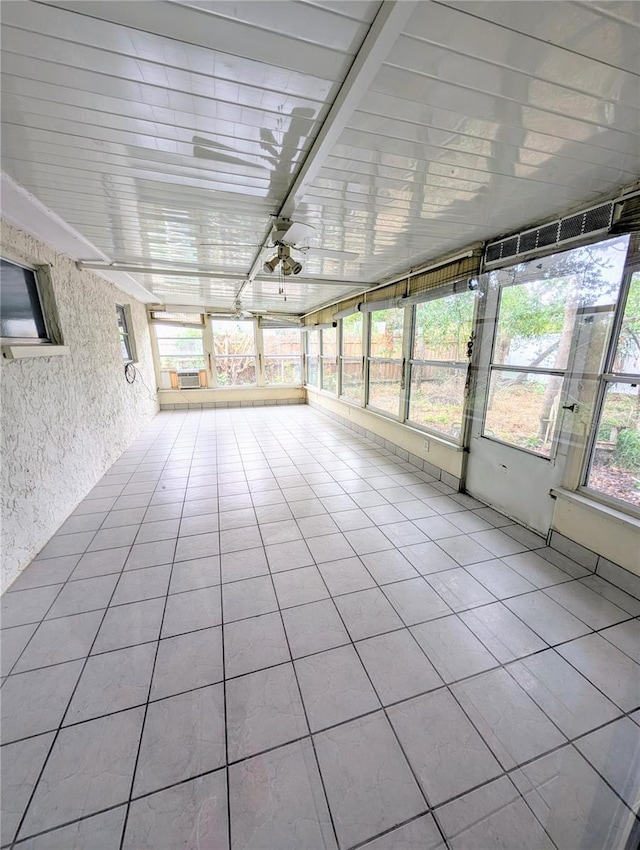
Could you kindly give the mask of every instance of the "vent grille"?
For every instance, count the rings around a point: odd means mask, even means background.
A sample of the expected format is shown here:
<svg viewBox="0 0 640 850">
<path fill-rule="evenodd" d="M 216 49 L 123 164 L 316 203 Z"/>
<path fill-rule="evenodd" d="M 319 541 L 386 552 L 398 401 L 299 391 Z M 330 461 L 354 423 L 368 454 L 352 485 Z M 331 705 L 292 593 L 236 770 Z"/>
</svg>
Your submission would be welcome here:
<svg viewBox="0 0 640 850">
<path fill-rule="evenodd" d="M 622 202 L 616 205 L 616 209 L 614 215 L 614 223 L 611 229 L 611 233 L 622 233 L 640 230 L 640 194 L 626 199 Z"/>
<path fill-rule="evenodd" d="M 581 213 L 566 217 L 555 222 L 525 231 L 521 233 L 487 245 L 485 252 L 485 265 L 489 265 L 547 247 L 566 243 L 592 233 L 609 230 L 615 203 L 609 202 Z"/>
<path fill-rule="evenodd" d="M 536 231 L 533 232 L 537 234 L 537 243 L 536 247 L 539 248 L 554 244 L 558 241 L 558 230 L 559 226 L 557 222 L 540 228 Z"/>
<path fill-rule="evenodd" d="M 485 263 L 494 262 L 500 259 L 501 255 L 501 243 L 493 243 L 487 247 L 485 254 Z"/>
</svg>

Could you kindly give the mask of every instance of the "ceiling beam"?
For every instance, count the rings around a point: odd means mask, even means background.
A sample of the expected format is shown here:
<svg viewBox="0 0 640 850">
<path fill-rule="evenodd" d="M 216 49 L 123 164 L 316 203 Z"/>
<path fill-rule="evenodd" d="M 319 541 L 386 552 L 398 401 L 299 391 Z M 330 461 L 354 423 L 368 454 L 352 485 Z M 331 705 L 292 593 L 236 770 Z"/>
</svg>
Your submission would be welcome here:
<svg viewBox="0 0 640 850">
<path fill-rule="evenodd" d="M 291 218 L 304 194 L 318 174 L 345 127 L 417 6 L 417 0 L 382 0 L 377 14 L 339 90 L 335 99 L 278 212 L 278 217 Z M 262 252 L 268 246 L 271 227 L 253 262 L 247 278 L 237 293 L 238 298 L 244 289 L 256 276 L 261 267 Z"/>
<path fill-rule="evenodd" d="M 279 217 L 291 218 L 308 187 L 314 181 L 346 126 L 414 11 L 418 3 L 411 0 L 384 0 L 325 119 L 281 207 Z"/>
<path fill-rule="evenodd" d="M 130 264 L 131 263 L 79 261 L 75 265 L 80 269 L 97 270 L 107 272 L 126 272 L 130 274 L 142 274 L 172 277 L 189 277 L 228 280 L 232 281 L 239 280 L 246 281 L 246 275 L 239 273 L 224 273 L 197 269 L 160 267 Z M 321 285 L 362 288 L 364 284 L 360 281 L 323 278 L 301 278 L 297 276 L 287 277 L 287 282 L 300 284 Z M 264 275 L 255 279 L 259 282 L 274 282 L 278 280 L 278 276 L 268 276 Z"/>
</svg>

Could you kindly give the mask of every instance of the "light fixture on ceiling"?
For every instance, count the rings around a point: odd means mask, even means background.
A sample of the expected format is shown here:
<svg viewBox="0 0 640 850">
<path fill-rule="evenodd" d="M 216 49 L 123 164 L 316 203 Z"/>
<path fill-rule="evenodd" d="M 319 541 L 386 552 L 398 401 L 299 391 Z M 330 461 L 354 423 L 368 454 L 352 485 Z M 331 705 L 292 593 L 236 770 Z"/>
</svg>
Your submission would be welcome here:
<svg viewBox="0 0 640 850">
<path fill-rule="evenodd" d="M 269 274 L 273 274 L 279 263 L 281 263 L 281 268 L 284 275 L 299 274 L 303 268 L 301 263 L 291 258 L 290 253 L 290 246 L 286 245 L 278 245 L 278 253 L 263 264 L 263 271 Z"/>
<path fill-rule="evenodd" d="M 295 275 L 299 274 L 302 270 L 302 264 L 288 256 L 282 259 L 282 264 L 283 270 L 285 275 L 293 274 Z"/>
<path fill-rule="evenodd" d="M 275 270 L 281 259 L 276 255 L 271 260 L 267 261 L 263 264 L 263 270 L 265 273 L 272 274 Z"/>
</svg>

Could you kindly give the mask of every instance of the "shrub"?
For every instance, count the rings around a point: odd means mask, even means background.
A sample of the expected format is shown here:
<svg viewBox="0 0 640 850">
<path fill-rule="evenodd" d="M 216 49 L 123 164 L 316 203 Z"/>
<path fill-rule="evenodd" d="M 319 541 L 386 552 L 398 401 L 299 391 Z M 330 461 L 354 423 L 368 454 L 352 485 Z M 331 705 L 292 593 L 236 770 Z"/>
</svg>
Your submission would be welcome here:
<svg viewBox="0 0 640 850">
<path fill-rule="evenodd" d="M 640 431 L 636 430 L 626 429 L 619 433 L 615 449 L 614 458 L 614 462 L 619 466 L 630 472 L 640 472 Z"/>
</svg>

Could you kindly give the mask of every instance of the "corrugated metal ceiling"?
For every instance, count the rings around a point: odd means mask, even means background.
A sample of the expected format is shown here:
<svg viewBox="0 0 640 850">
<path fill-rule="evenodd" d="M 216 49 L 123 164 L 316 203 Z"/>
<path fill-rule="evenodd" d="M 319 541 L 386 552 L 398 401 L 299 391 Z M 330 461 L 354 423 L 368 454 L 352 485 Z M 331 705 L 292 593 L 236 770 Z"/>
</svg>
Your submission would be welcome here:
<svg viewBox="0 0 640 850">
<path fill-rule="evenodd" d="M 4 2 L 2 12 L 3 169 L 115 262 L 156 267 L 178 265 L 241 276 L 247 275 L 318 134 L 327 130 L 327 116 L 381 6 L 376 2 Z M 305 256 L 301 277 L 285 279 L 286 303 L 279 279 L 257 279 L 242 290 L 244 307 L 303 312 L 429 259 L 594 200 L 634 181 L 640 172 L 637 44 L 640 26 L 640 3 L 544 3 L 526 2 L 418 2 L 364 87 L 334 143 L 320 151 L 316 171 L 297 203 L 293 216 L 316 227 L 310 244 L 359 253 L 357 261 Z M 136 277 L 163 302 L 230 308 L 243 281 L 153 274 Z M 322 284 L 322 277 L 352 282 L 343 286 Z"/>
</svg>

